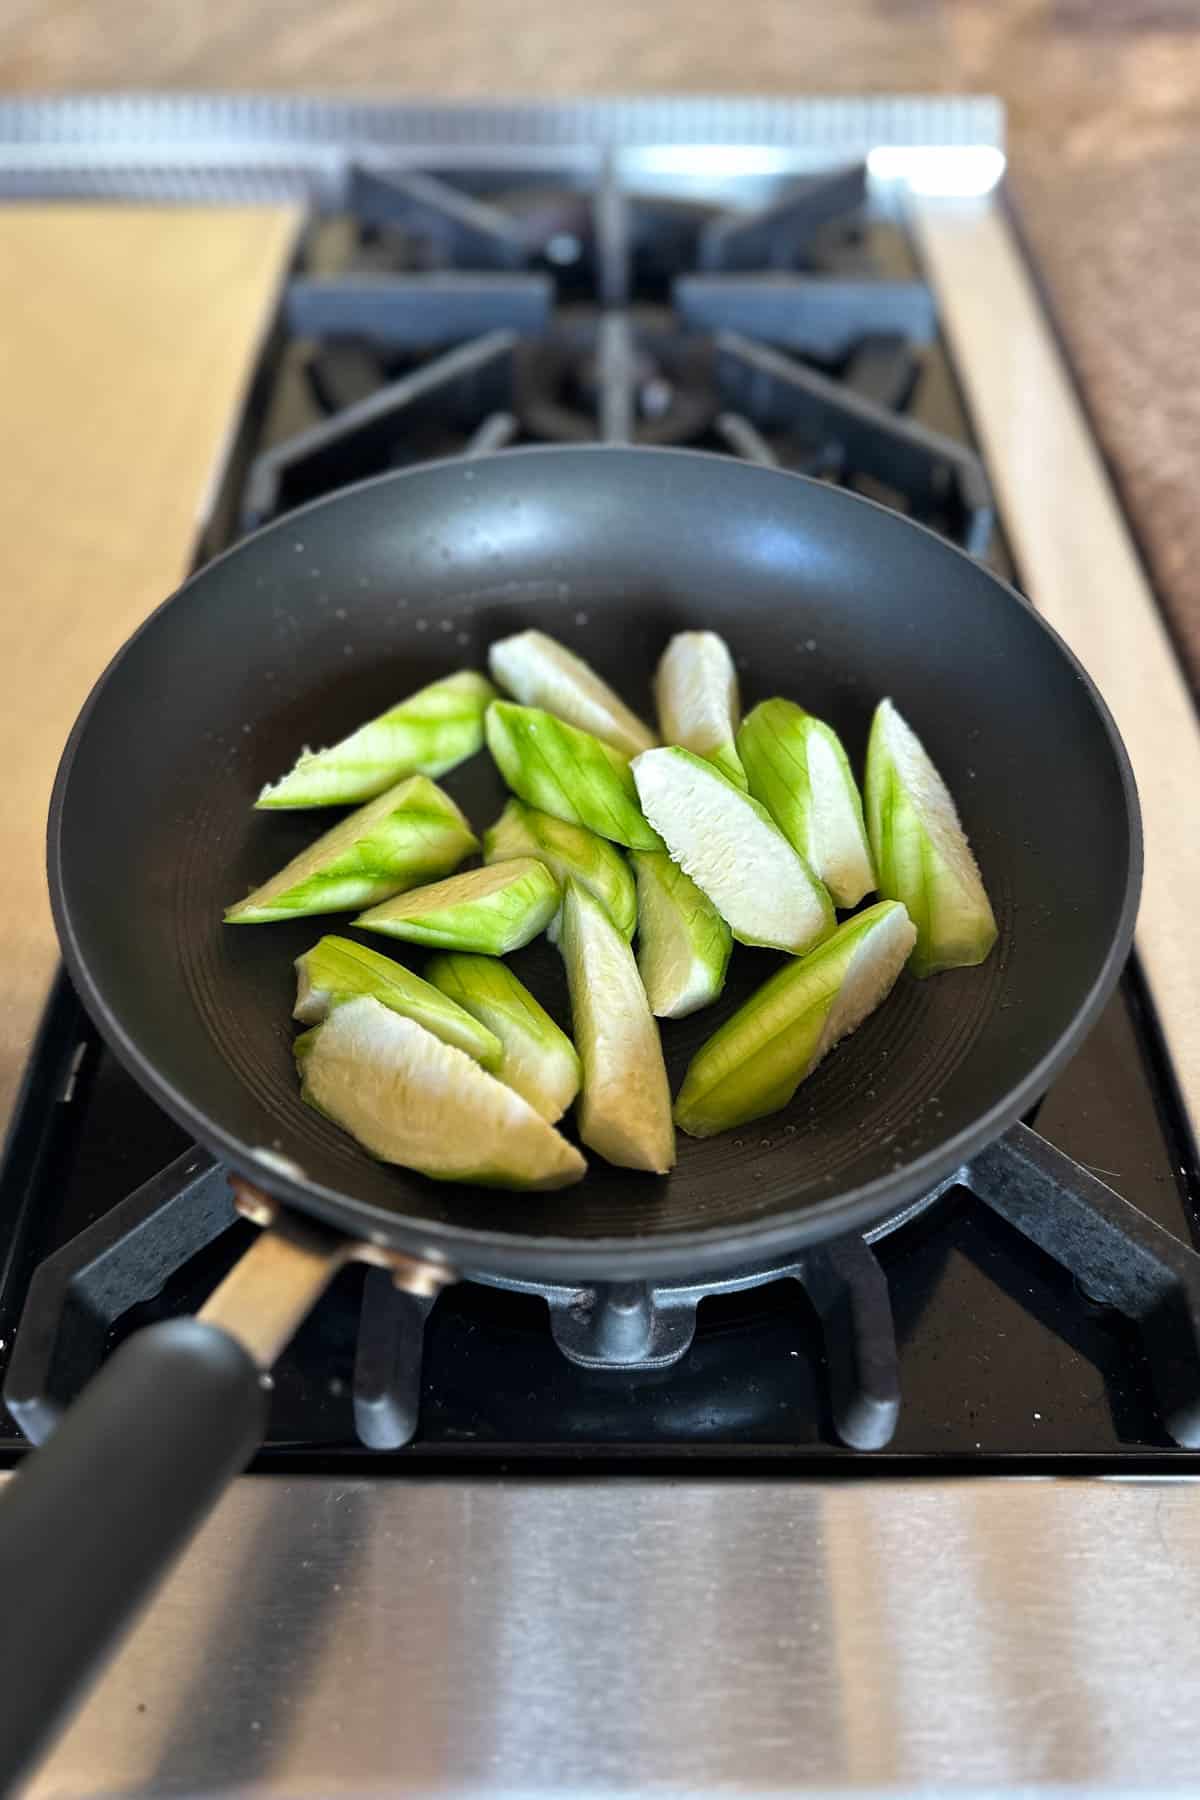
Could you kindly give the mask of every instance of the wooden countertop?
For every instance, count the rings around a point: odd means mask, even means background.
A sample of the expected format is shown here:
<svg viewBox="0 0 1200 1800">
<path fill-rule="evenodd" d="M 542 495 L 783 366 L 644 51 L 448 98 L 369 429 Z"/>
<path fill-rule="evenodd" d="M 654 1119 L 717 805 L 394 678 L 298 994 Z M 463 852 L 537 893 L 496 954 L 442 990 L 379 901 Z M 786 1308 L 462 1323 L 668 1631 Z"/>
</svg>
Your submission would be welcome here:
<svg viewBox="0 0 1200 1800">
<path fill-rule="evenodd" d="M 58 955 L 45 886 L 45 822 L 52 780 L 67 734 L 88 690 L 120 643 L 189 570 L 205 501 L 292 247 L 297 221 L 290 211 L 19 206 L 0 209 L 0 444 L 0 533 L 5 581 L 0 631 L 6 702 L 0 713 L 0 844 L 0 916 L 4 923 L 4 975 L 0 983 L 0 1136 L 5 1124 Z"/>
<path fill-rule="evenodd" d="M 333 8 L 317 0 L 229 0 L 215 12 L 173 0 L 152 9 L 127 0 L 89 8 L 68 0 L 17 0 L 0 15 L 0 92 L 77 89 L 256 89 L 466 98 L 667 91 L 758 92 L 981 91 L 999 93 L 1009 107 L 1013 190 L 1105 448 L 1129 501 L 1151 568 L 1196 671 L 1200 667 L 1200 509 L 1193 498 L 1200 457 L 1200 318 L 1194 271 L 1200 232 L 1200 9 L 1195 0 L 844 0 L 832 7 L 819 0 L 657 0 L 649 7 L 626 0 L 588 11 L 556 0 L 357 0 Z"/>
</svg>

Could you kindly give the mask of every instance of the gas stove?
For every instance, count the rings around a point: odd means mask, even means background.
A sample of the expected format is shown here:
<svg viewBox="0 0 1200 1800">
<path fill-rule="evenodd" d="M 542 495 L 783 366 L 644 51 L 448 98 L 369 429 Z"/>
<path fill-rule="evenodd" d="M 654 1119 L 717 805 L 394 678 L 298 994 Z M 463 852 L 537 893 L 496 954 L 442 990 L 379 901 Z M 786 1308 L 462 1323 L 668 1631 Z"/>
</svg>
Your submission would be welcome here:
<svg viewBox="0 0 1200 1800">
<path fill-rule="evenodd" d="M 270 1432 L 259 1466 L 357 1464 L 519 1466 L 524 1459 L 737 1458 L 763 1452 L 798 1462 L 859 1450 L 901 1458 L 1179 1460 L 1200 1445 L 1200 1258 L 1193 1265 L 1184 1130 L 1158 1066 L 1157 1027 L 1135 967 L 1081 1056 L 1046 1098 L 1038 1124 L 1066 1155 L 1041 1167 L 1039 1139 L 1018 1132 L 982 1166 L 863 1240 L 718 1282 L 585 1290 L 465 1282 L 433 1302 L 395 1292 L 381 1271 L 345 1270 L 278 1369 Z M 530 441 L 686 444 L 843 482 L 923 521 L 1012 578 L 1016 574 L 902 199 L 861 160 L 756 181 L 643 183 L 608 147 L 589 169 L 543 156 L 459 165 L 348 160 L 339 194 L 309 220 L 225 487 L 221 532 L 229 540 L 345 483 L 434 456 L 471 456 Z M 245 1243 L 224 1172 L 178 1136 L 89 1034 L 64 983 L 33 1067 L 25 1120 L 62 1204 L 31 1179 L 0 1305 L 11 1353 L 4 1390 L 13 1422 L 38 1439 L 116 1341 L 139 1323 L 196 1306 Z M 1078 1246 L 1078 1209 L 1104 1205 L 1105 1183 L 1162 1226 L 1180 1251 L 1177 1290 L 1195 1317 L 1181 1344 L 1150 1329 L 1136 1279 L 1136 1222 L 1114 1205 L 1108 1259 L 1127 1268 L 1102 1296 Z M 1171 1362 L 1192 1357 L 1195 1392 L 1163 1402 Z M 1013 1185 L 1037 1196 L 1033 1223 L 1007 1197 Z M 69 1099 L 44 1063 L 67 1055 Z"/>
<path fill-rule="evenodd" d="M 534 442 L 686 444 L 839 481 L 930 524 L 1031 594 L 1090 663 L 1069 599 L 1089 566 L 1065 567 L 1021 468 L 1040 440 L 1070 452 L 1074 402 L 1003 213 L 1001 132 L 991 103 L 796 103 L 598 103 L 592 108 L 474 110 L 112 101 L 86 104 L 87 159 L 32 122 L 22 150 L 0 155 L 0 193 L 76 192 L 141 199 L 303 196 L 313 208 L 203 535 L 202 557 L 315 496 L 390 467 Z M 305 1475 L 327 1499 L 355 1481 L 674 1475 L 790 1479 L 833 1473 L 1200 1475 L 1200 1219 L 1194 1137 L 1196 1087 L 1177 974 L 1187 953 L 1168 931 L 1155 886 L 1137 952 L 1091 1037 L 1030 1119 L 965 1171 L 873 1234 L 718 1282 L 577 1290 L 465 1280 L 431 1301 L 397 1293 L 380 1270 L 343 1270 L 275 1369 L 269 1432 L 253 1470 L 287 1492 Z M 0 1364 L 5 1376 L 0 1452 L 9 1463 L 44 1435 L 115 1344 L 140 1324 L 196 1308 L 246 1244 L 224 1171 L 178 1133 L 96 1039 L 64 977 L 58 980 L 33 1052 L 0 1186 Z M 1023 396 L 1030 446 L 1013 438 L 993 345 L 1010 330 L 1033 342 L 1059 388 Z M 1134 563 L 1109 570 L 1112 615 L 1156 633 L 1152 599 Z M 1092 455 L 1069 465 L 1082 520 L 1124 531 Z M 987 329 L 966 273 L 999 269 Z"/>
</svg>

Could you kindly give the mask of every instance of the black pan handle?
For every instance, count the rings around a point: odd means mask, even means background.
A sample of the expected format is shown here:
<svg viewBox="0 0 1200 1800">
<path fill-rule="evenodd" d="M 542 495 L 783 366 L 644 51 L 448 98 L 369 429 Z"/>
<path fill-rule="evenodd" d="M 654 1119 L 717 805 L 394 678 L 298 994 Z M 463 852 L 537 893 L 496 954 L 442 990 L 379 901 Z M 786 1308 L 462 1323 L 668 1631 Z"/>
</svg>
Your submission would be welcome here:
<svg viewBox="0 0 1200 1800">
<path fill-rule="evenodd" d="M 129 1338 L 102 1368 L 43 1448 L 27 1458 L 0 1501 L 0 1792 L 7 1793 L 29 1768 L 87 1681 L 230 1480 L 242 1469 L 261 1440 L 267 1410 L 261 1372 L 243 1346 L 225 1330 L 196 1319 L 180 1319 L 150 1326 Z"/>
<path fill-rule="evenodd" d="M 200 1317 L 156 1324 L 131 1336 L 105 1364 L 46 1444 L 23 1463 L 0 1500 L 0 1793 L 7 1793 L 48 1741 L 53 1731 L 228 1483 L 244 1467 L 261 1441 L 267 1412 L 263 1375 L 354 1246 L 321 1226 L 283 1214 L 265 1195 L 234 1180 L 239 1208 L 269 1226 L 211 1296 Z"/>
</svg>

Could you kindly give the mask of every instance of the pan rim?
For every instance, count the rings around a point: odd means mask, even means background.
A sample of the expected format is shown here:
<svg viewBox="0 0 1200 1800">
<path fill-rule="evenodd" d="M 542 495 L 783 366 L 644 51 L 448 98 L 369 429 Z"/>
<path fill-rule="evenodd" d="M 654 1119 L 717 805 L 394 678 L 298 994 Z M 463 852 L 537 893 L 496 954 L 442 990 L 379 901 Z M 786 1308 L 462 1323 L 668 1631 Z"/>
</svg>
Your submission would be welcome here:
<svg viewBox="0 0 1200 1800">
<path fill-rule="evenodd" d="M 755 1226 L 748 1224 L 665 1231 L 653 1238 L 537 1235 L 436 1223 L 382 1207 L 264 1163 L 254 1150 L 209 1118 L 166 1078 L 135 1042 L 93 979 L 78 941 L 63 883 L 61 825 L 71 772 L 94 710 L 123 661 L 164 612 L 212 570 L 265 535 L 294 527 L 306 516 L 370 489 L 465 466 L 462 457 L 449 457 L 389 471 L 335 490 L 285 514 L 213 557 L 169 594 L 119 647 L 89 692 L 64 747 L 53 785 L 47 828 L 47 867 L 52 913 L 68 973 L 99 1033 L 135 1080 L 173 1119 L 234 1170 L 285 1203 L 323 1219 L 353 1238 L 388 1244 L 449 1265 L 459 1273 L 488 1272 L 581 1280 L 709 1272 L 736 1264 L 766 1263 L 781 1253 L 863 1228 L 932 1189 L 1016 1122 L 1039 1098 L 1074 1053 L 1117 985 L 1133 941 L 1143 870 L 1143 832 L 1135 779 L 1126 749 L 1108 706 L 1084 666 L 1058 633 L 1015 588 L 933 530 L 863 495 L 826 485 L 790 470 L 754 468 L 714 452 L 672 447 L 591 444 L 524 446 L 471 460 L 472 470 L 517 458 L 579 459 L 612 456 L 728 463 L 757 481 L 788 482 L 818 489 L 833 506 L 866 506 L 888 517 L 889 529 L 918 531 L 990 581 L 1035 620 L 1081 683 L 1102 724 L 1118 770 L 1128 829 L 1128 868 L 1117 924 L 1092 986 L 1072 1018 L 1037 1064 L 970 1125 L 897 1170 Z"/>
</svg>

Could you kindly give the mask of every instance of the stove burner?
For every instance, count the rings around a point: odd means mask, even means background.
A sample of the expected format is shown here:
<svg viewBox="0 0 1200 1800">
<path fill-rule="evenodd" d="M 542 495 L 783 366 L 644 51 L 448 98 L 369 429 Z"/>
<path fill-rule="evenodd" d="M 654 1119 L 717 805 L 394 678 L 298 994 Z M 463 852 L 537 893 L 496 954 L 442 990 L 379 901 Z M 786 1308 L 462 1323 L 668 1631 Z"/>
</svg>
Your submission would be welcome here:
<svg viewBox="0 0 1200 1800">
<path fill-rule="evenodd" d="M 707 1298 L 790 1280 L 803 1286 L 820 1321 L 832 1419 L 841 1442 L 856 1449 L 881 1449 L 890 1441 L 900 1411 L 898 1355 L 887 1281 L 871 1247 L 956 1188 L 964 1188 L 1070 1273 L 1093 1302 L 1119 1310 L 1139 1326 L 1163 1423 L 1177 1445 L 1200 1448 L 1200 1256 L 1029 1129 L 1018 1125 L 940 1187 L 862 1236 L 834 1240 L 772 1265 L 699 1282 L 681 1280 L 579 1287 L 486 1276 L 466 1277 L 547 1303 L 553 1339 L 567 1360 L 586 1368 L 648 1375 L 679 1362 L 692 1349 L 698 1305 Z M 192 1149 L 39 1266 L 33 1278 L 7 1374 L 4 1400 L 30 1440 L 39 1444 L 96 1368 L 113 1336 L 135 1328 L 178 1273 L 199 1258 L 213 1284 L 245 1246 L 251 1229 L 235 1215 L 226 1172 L 200 1150 Z M 354 1417 L 361 1441 L 372 1449 L 398 1449 L 411 1442 L 419 1422 L 425 1329 L 433 1303 L 398 1292 L 379 1271 L 368 1271 L 363 1287 L 354 1375 Z"/>
<path fill-rule="evenodd" d="M 561 329 L 544 340 L 524 341 L 517 351 L 515 409 L 529 438 L 575 444 L 600 438 L 663 446 L 696 442 L 707 430 L 717 407 L 711 353 L 705 343 L 671 333 L 669 317 L 634 318 L 611 313 Z"/>
<path fill-rule="evenodd" d="M 518 441 L 639 443 L 715 449 L 858 488 L 953 536 L 975 555 L 988 549 L 993 509 L 982 467 L 970 451 L 907 416 L 938 328 L 931 293 L 919 279 L 878 265 L 863 233 L 868 190 L 861 166 L 794 181 L 758 210 L 731 211 L 685 199 L 630 194 L 610 157 L 587 189 L 532 171 L 488 175 L 376 167 L 351 169 L 333 260 L 317 228 L 311 235 L 304 269 L 288 285 L 283 318 L 293 341 L 307 345 L 303 375 L 325 418 L 261 453 L 249 472 L 240 522 L 247 531 L 334 487 L 395 466 L 453 453 L 478 454 Z"/>
<path fill-rule="evenodd" d="M 886 1279 L 864 1238 L 848 1236 L 820 1246 L 794 1260 L 698 1282 L 623 1283 L 581 1288 L 490 1278 L 490 1285 L 543 1297 L 548 1303 L 553 1340 L 568 1360 L 584 1368 L 648 1371 L 670 1367 L 686 1355 L 695 1337 L 698 1305 L 704 1298 L 762 1287 L 777 1281 L 796 1281 L 804 1288 L 820 1320 L 834 1426 L 843 1444 L 865 1450 L 882 1448 L 890 1441 L 899 1414 L 900 1398 L 897 1352 Z M 387 1326 L 379 1319 L 371 1327 L 381 1335 Z M 368 1295 L 364 1303 L 364 1322 L 368 1304 L 381 1304 Z"/>
</svg>

